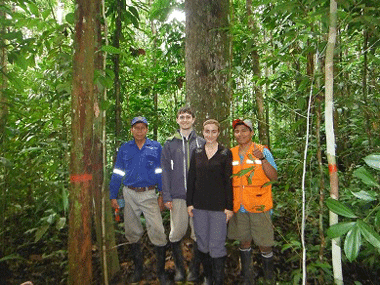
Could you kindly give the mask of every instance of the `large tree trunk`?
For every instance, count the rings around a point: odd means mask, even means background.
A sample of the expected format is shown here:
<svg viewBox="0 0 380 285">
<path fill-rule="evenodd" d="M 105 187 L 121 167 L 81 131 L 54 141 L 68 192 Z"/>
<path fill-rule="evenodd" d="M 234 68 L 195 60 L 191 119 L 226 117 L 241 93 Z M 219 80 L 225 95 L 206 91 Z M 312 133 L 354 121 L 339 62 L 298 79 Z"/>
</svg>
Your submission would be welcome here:
<svg viewBox="0 0 380 285">
<path fill-rule="evenodd" d="M 69 267 L 69 284 L 88 285 L 92 283 L 92 257 L 91 224 L 92 172 L 93 170 L 92 165 L 94 152 L 93 139 L 94 107 L 94 56 L 95 38 L 96 8 L 100 0 L 77 0 L 75 36 L 75 42 L 73 68 L 72 115 L 72 136 L 70 178 L 71 183 L 70 194 L 69 235 L 68 245 Z"/>
<path fill-rule="evenodd" d="M 325 127 L 326 133 L 327 157 L 329 166 L 330 182 L 330 197 L 337 200 L 339 197 L 338 178 L 335 151 L 335 144 L 333 112 L 333 85 L 334 79 L 333 66 L 334 49 L 336 41 L 337 13 L 337 4 L 334 0 L 330 0 L 330 19 L 328 40 L 326 52 L 325 69 Z M 335 283 L 336 284 L 343 284 L 343 280 L 341 260 L 341 254 L 340 239 L 336 238 L 332 240 L 332 259 Z M 338 223 L 338 215 L 330 211 L 330 226 Z"/>
<path fill-rule="evenodd" d="M 210 118 L 217 119 L 221 124 L 221 129 L 220 142 L 229 147 L 229 134 L 228 130 L 230 126 L 229 114 L 230 110 L 230 97 L 231 97 L 229 84 L 230 72 L 230 39 L 228 35 L 229 21 L 229 0 L 185 0 L 186 22 L 186 46 L 185 50 L 186 82 L 186 92 L 187 100 L 196 112 L 197 119 L 194 127 L 200 132 L 202 128 L 203 121 Z"/>
</svg>

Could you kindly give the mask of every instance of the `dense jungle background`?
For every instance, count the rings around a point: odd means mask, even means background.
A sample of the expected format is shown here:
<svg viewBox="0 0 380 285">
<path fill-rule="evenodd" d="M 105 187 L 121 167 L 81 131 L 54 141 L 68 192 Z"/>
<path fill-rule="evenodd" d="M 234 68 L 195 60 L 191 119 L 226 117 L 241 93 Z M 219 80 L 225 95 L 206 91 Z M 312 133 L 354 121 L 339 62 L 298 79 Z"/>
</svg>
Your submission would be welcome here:
<svg viewBox="0 0 380 285">
<path fill-rule="evenodd" d="M 223 125 L 222 142 L 229 146 L 235 145 L 230 126 L 234 118 L 250 118 L 257 130 L 254 140 L 269 146 L 278 164 L 279 180 L 273 185 L 274 207 L 276 280 L 278 284 L 341 284 L 334 276 L 334 268 L 341 267 L 344 284 L 380 284 L 380 42 L 380 4 L 378 0 L 279 0 L 275 1 L 263 0 L 102 0 L 0 0 L 0 284 L 20 284 L 28 280 L 36 284 L 124 284 L 133 270 L 127 242 L 123 236 L 123 227 L 110 207 L 107 190 L 116 151 L 122 142 L 132 139 L 129 129 L 130 120 L 137 115 L 144 115 L 150 122 L 149 137 L 163 143 L 177 128 L 175 113 L 185 103 L 193 106 L 197 114 L 197 126 L 207 118 L 217 118 Z M 227 284 L 237 284 L 239 279 L 238 245 L 228 239 Z M 144 235 L 145 284 L 158 284 L 154 272 L 155 259 L 151 245 Z M 186 238 L 183 250 L 188 261 L 191 257 L 191 242 Z M 167 256 L 167 269 L 173 278 L 173 261 L 169 250 Z M 165 227 L 169 231 L 169 211 L 163 211 Z M 260 262 L 255 257 L 254 265 L 261 279 Z M 334 241 L 341 249 L 341 256 L 332 250 Z M 331 218 L 337 215 L 340 223 L 330 226 Z M 331 120 L 326 115 L 332 110 Z M 334 76 L 328 77 L 330 68 Z M 333 125 L 333 141 L 330 135 Z M 79 259 L 85 253 L 87 258 Z"/>
</svg>

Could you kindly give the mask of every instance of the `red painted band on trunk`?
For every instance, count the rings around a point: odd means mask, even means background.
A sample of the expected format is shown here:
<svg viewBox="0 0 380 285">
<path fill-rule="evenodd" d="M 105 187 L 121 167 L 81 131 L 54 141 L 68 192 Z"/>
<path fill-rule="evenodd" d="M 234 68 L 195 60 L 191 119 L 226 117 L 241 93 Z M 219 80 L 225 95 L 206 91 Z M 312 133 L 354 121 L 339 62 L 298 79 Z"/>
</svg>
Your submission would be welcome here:
<svg viewBox="0 0 380 285">
<path fill-rule="evenodd" d="M 70 182 L 84 182 L 91 181 L 92 179 L 92 174 L 82 174 L 78 175 L 71 175 L 70 178 Z"/>
<path fill-rule="evenodd" d="M 334 173 L 338 171 L 337 165 L 335 164 L 330 164 L 328 165 L 329 171 L 330 173 Z"/>
</svg>

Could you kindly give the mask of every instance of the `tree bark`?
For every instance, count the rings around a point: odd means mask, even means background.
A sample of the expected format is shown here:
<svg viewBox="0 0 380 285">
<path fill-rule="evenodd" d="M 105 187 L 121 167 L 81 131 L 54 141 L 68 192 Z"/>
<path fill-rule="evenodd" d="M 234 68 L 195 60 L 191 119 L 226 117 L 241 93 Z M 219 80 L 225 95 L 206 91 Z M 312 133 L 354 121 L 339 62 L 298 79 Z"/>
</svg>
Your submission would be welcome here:
<svg viewBox="0 0 380 285">
<path fill-rule="evenodd" d="M 217 120 L 221 123 L 221 133 L 219 139 L 224 145 L 229 146 L 230 112 L 230 99 L 231 95 L 230 86 L 230 39 L 228 34 L 229 24 L 229 0 L 206 0 L 202 1 L 194 0 L 185 0 L 186 22 L 185 60 L 186 74 L 186 92 L 187 100 L 196 112 L 197 119 L 194 126 L 199 133 L 202 129 L 202 124 L 205 119 L 213 118 Z"/>
<path fill-rule="evenodd" d="M 100 0 L 77 0 L 74 48 L 73 77 L 72 106 L 72 136 L 70 178 L 71 183 L 70 188 L 69 241 L 68 239 L 69 272 L 69 284 L 88 285 L 92 284 L 92 253 L 91 230 L 91 218 L 92 178 L 94 149 L 93 140 L 94 108 L 94 60 L 96 7 Z"/>
<path fill-rule="evenodd" d="M 338 177 L 335 152 L 335 144 L 333 110 L 333 87 L 334 79 L 333 66 L 334 49 L 336 41 L 337 17 L 337 4 L 335 0 L 330 0 L 329 34 L 326 52 L 325 67 L 325 125 L 326 133 L 327 157 L 329 166 L 330 184 L 330 197 L 337 199 L 339 198 Z M 335 284 L 343 284 L 343 280 L 341 260 L 341 254 L 340 239 L 336 238 L 332 240 L 332 260 Z M 330 226 L 338 223 L 338 215 L 330 211 Z"/>
</svg>

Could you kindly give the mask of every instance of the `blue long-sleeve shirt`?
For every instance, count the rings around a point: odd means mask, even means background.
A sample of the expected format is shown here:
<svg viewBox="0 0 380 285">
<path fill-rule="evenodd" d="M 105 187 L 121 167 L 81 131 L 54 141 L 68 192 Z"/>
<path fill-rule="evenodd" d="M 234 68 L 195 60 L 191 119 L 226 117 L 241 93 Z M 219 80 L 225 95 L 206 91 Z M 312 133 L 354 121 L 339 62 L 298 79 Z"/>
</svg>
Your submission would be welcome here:
<svg viewBox="0 0 380 285">
<path fill-rule="evenodd" d="M 118 194 L 121 183 L 122 183 L 126 186 L 139 187 L 145 187 L 157 185 L 158 192 L 162 190 L 160 159 L 162 150 L 162 146 L 158 142 L 147 139 L 140 151 L 134 140 L 124 143 L 120 148 L 118 152 L 110 183 L 110 199 L 116 199 Z"/>
</svg>

